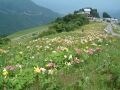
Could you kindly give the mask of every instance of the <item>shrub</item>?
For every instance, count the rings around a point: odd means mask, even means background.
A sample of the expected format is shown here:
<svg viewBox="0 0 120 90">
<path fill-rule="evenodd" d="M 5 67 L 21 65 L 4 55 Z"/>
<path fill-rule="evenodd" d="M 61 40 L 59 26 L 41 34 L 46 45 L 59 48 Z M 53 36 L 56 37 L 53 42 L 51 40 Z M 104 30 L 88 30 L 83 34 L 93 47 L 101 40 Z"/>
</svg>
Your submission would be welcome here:
<svg viewBox="0 0 120 90">
<path fill-rule="evenodd" d="M 84 15 L 74 14 L 71 14 L 67 15 L 61 18 L 57 18 L 54 23 L 51 27 L 53 29 L 54 29 L 59 33 L 66 31 L 66 32 L 71 31 L 77 28 L 79 28 L 79 27 L 89 23 L 89 22 L 88 18 Z"/>
</svg>

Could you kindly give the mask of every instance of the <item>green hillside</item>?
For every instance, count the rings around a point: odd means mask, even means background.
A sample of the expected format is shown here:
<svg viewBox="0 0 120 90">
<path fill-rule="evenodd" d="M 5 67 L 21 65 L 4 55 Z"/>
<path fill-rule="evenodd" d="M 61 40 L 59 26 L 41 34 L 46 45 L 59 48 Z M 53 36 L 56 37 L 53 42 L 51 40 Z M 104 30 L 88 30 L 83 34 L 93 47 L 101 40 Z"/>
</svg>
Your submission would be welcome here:
<svg viewBox="0 0 120 90">
<path fill-rule="evenodd" d="M 47 25 L 39 26 L 32 28 L 25 29 L 21 31 L 14 33 L 8 36 L 7 37 L 11 39 L 11 40 L 16 38 L 19 37 L 23 37 L 27 35 L 30 35 L 28 37 L 35 33 L 37 34 L 38 33 L 48 30 L 48 29 L 50 25 L 48 23 Z"/>
<path fill-rule="evenodd" d="M 14 33 L 14 32 L 22 30 L 26 28 L 34 27 L 40 25 L 42 25 L 48 23 L 52 21 L 58 16 L 59 16 L 58 14 L 46 8 L 39 6 L 38 6 L 30 0 L 0 0 L 0 34 L 7 34 Z"/>
<path fill-rule="evenodd" d="M 88 24 L 89 22 L 88 18 L 86 16 L 77 14 L 68 14 L 70 15 L 65 15 L 67 16 L 57 18 L 53 23 L 42 26 L 37 27 L 28 29 L 21 31 L 18 32 L 10 35 L 7 37 L 9 38 L 13 41 L 17 41 L 15 40 L 19 41 L 22 37 L 22 40 L 25 40 L 26 42 L 27 39 L 38 38 L 46 36 L 52 34 L 64 32 L 68 32 L 73 31 L 79 28 L 84 25 Z"/>
<path fill-rule="evenodd" d="M 120 42 L 119 33 L 116 35 L 115 31 L 120 28 L 110 25 L 112 24 L 102 21 L 103 22 L 91 21 L 84 15 L 76 14 L 70 14 L 63 17 L 56 19 L 53 23 L 46 25 L 28 29 L 23 30 L 10 35 L 6 37 L 0 37 L 0 90 L 119 90 L 120 88 Z M 111 34 L 106 33 L 111 31 Z"/>
<path fill-rule="evenodd" d="M 27 38 L 21 38 L 18 43 L 14 43 L 12 42 L 7 45 L 0 48 L 0 89 L 2 90 L 6 89 L 7 90 L 119 90 L 120 88 L 120 57 L 119 59 L 120 53 L 120 40 L 119 38 L 108 35 L 104 32 L 104 28 L 106 27 L 106 23 L 100 23 L 94 22 L 76 29 L 76 30 L 70 32 L 66 32 L 58 33 L 54 35 L 51 35 L 36 39 L 27 40 L 27 42 L 19 42 L 22 40 Z M 14 38 L 12 37 L 17 37 L 17 34 L 21 35 L 22 31 L 9 37 Z M 37 28 L 33 28 L 37 31 L 41 28 L 39 27 Z M 28 35 L 27 31 L 23 31 L 27 34 L 24 35 Z M 30 30 L 29 33 L 31 33 L 33 29 Z M 44 27 L 40 29 L 43 30 Z"/>
</svg>

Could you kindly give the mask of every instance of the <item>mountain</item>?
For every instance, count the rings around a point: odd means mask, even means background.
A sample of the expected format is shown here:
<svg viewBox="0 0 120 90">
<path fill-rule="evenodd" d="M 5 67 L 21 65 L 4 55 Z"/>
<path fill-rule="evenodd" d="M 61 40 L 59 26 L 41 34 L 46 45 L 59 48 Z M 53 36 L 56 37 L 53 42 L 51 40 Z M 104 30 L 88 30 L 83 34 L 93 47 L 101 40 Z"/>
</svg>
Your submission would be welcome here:
<svg viewBox="0 0 120 90">
<path fill-rule="evenodd" d="M 0 34 L 8 34 L 13 33 L 20 30 L 27 28 L 32 27 L 39 25 L 42 25 L 50 22 L 56 18 L 56 17 L 60 15 L 59 14 L 52 11 L 48 9 L 37 5 L 33 2 L 30 0 L 0 0 Z"/>
</svg>

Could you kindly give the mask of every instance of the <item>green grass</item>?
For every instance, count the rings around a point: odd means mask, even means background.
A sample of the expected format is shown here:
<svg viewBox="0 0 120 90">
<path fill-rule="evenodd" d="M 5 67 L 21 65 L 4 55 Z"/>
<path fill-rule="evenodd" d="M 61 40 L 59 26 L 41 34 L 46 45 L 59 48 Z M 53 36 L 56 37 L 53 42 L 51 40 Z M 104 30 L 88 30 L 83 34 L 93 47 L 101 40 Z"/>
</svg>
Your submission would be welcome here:
<svg viewBox="0 0 120 90">
<path fill-rule="evenodd" d="M 17 32 L 8 36 L 8 38 L 13 39 L 19 37 L 25 37 L 23 36 L 28 35 L 31 34 L 29 35 L 36 33 L 42 32 L 43 31 L 48 30 L 49 25 L 45 25 L 37 27 L 36 27 L 24 30 Z"/>
<path fill-rule="evenodd" d="M 21 42 L 16 43 L 12 43 L 7 46 L 0 49 L 0 63 L 1 67 L 0 70 L 1 75 L 0 78 L 0 89 L 2 90 L 4 88 L 10 90 L 119 90 L 120 88 L 120 50 L 120 39 L 105 34 L 104 29 L 106 25 L 102 23 L 91 23 L 88 25 L 86 25 L 74 31 L 68 32 L 59 33 L 54 35 L 47 36 L 33 40 L 30 40 L 26 42 L 20 43 Z M 12 71 L 10 67 L 6 71 L 2 69 L 7 66 L 11 66 L 13 70 Z M 40 68 L 43 68 L 47 70 L 39 72 Z M 55 65 L 51 67 L 47 66 L 51 63 Z M 84 29 L 83 33 L 82 29 Z"/>
</svg>

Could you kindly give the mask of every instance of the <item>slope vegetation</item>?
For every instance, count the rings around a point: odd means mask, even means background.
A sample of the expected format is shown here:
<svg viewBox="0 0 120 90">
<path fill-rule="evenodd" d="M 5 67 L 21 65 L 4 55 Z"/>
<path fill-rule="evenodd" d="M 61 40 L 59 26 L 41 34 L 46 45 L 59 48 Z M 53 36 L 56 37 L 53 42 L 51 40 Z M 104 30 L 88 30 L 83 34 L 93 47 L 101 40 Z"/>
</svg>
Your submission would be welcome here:
<svg viewBox="0 0 120 90">
<path fill-rule="evenodd" d="M 47 36 L 40 38 L 32 40 L 27 41 L 29 42 L 9 43 L 11 44 L 0 49 L 0 74 L 1 72 L 0 81 L 0 88 L 1 90 L 5 89 L 12 90 L 119 90 L 120 88 L 120 57 L 119 59 L 120 53 L 120 39 L 106 34 L 103 29 L 107 26 L 103 23 L 99 23 L 95 22 L 97 23 L 91 23 L 80 28 L 74 31 L 58 33 L 54 35 Z M 81 30 L 84 29 L 84 31 Z"/>
</svg>

